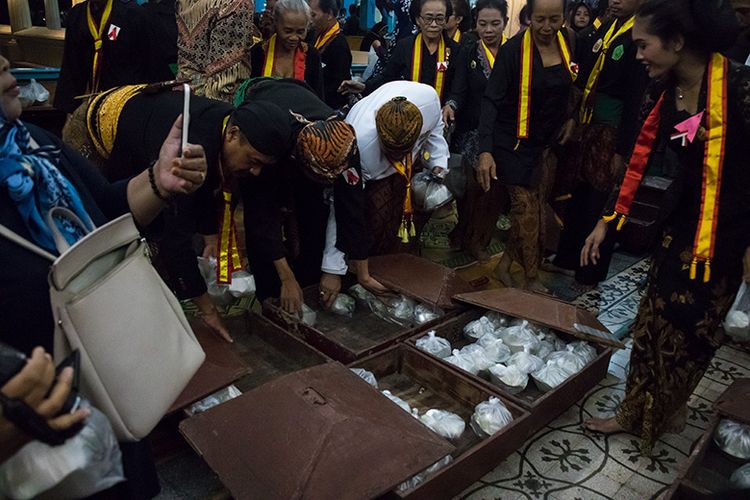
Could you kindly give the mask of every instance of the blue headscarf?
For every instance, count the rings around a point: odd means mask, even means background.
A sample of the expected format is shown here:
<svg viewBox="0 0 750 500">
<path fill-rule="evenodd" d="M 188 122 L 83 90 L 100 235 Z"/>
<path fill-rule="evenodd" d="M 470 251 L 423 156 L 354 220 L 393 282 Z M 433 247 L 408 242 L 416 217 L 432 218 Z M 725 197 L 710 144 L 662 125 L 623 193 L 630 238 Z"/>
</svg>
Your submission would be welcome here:
<svg viewBox="0 0 750 500">
<path fill-rule="evenodd" d="M 75 243 L 94 227 L 75 187 L 62 175 L 57 167 L 61 151 L 56 146 L 45 146 L 32 150 L 29 130 L 18 120 L 9 123 L 0 111 L 0 188 L 5 189 L 16 206 L 33 240 L 40 246 L 54 253 L 58 253 L 52 232 L 47 222 L 49 211 L 57 206 L 69 209 L 78 217 L 85 227 L 80 227 L 77 223 L 66 218 L 55 218 L 53 222 L 70 245 Z"/>
</svg>

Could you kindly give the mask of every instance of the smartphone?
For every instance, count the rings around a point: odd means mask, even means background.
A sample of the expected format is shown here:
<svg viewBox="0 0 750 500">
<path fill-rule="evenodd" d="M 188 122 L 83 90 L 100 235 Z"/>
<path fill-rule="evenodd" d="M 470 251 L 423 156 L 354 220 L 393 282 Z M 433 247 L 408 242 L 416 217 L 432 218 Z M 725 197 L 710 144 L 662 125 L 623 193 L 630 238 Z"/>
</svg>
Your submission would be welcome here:
<svg viewBox="0 0 750 500">
<path fill-rule="evenodd" d="M 190 122 L 190 103 L 191 89 L 189 84 L 185 83 L 183 85 L 183 121 L 182 132 L 181 153 L 184 151 L 188 142 L 188 134 Z"/>
</svg>

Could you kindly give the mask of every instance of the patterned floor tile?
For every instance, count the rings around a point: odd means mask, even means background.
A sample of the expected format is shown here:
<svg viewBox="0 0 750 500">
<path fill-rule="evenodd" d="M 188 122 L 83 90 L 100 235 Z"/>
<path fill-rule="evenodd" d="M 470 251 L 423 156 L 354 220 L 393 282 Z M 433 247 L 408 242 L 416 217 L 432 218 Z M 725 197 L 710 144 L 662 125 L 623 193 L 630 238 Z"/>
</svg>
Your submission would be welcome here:
<svg viewBox="0 0 750 500">
<path fill-rule="evenodd" d="M 528 498 L 527 495 L 515 489 L 507 489 L 490 484 L 483 487 L 481 490 L 473 492 L 464 492 L 460 498 L 467 500 L 524 500 Z"/>
</svg>

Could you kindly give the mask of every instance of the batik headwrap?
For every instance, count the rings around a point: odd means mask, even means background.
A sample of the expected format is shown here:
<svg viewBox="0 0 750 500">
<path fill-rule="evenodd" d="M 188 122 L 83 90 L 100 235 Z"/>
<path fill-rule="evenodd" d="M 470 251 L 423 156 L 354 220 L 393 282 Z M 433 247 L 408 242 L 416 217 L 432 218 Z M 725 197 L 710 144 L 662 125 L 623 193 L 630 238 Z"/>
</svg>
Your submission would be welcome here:
<svg viewBox="0 0 750 500">
<path fill-rule="evenodd" d="M 354 129 L 351 125 L 339 119 L 328 119 L 309 123 L 302 129 L 297 138 L 296 145 L 296 158 L 302 162 L 304 173 L 316 182 L 328 184 L 333 183 L 337 176 L 348 168 L 350 159 L 356 148 L 356 138 Z"/>
<path fill-rule="evenodd" d="M 376 127 L 377 133 L 384 150 L 388 153 L 394 155 L 404 155 L 411 150 L 419 137 L 423 123 L 422 115 L 418 107 L 404 97 L 400 96 L 392 99 L 383 105 L 376 114 Z"/>
</svg>

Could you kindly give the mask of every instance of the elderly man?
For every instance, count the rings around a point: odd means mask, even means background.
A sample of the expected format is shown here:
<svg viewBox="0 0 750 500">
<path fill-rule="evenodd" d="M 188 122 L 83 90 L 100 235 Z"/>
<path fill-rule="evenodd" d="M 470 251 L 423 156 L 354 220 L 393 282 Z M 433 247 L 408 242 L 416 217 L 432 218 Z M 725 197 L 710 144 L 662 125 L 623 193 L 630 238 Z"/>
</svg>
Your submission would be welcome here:
<svg viewBox="0 0 750 500">
<path fill-rule="evenodd" d="M 352 55 L 345 36 L 336 17 L 339 9 L 340 0 L 310 0 L 310 6 L 313 26 L 315 33 L 314 47 L 320 52 L 322 65 L 324 94 L 324 102 L 333 108 L 340 108 L 347 104 L 347 97 L 336 92 L 343 81 L 351 79 L 351 69 Z"/>
<path fill-rule="evenodd" d="M 435 89 L 425 84 L 403 81 L 396 81 L 384 85 L 353 106 L 346 119 L 356 132 L 362 173 L 365 183 L 366 210 L 368 225 L 373 243 L 369 255 L 389 254 L 416 248 L 419 239 L 418 234 L 428 219 L 425 213 L 416 211 L 412 201 L 411 182 L 414 174 L 425 168 L 441 178 L 447 173 L 449 153 L 448 146 L 443 134 L 444 126 L 441 116 L 440 102 Z"/>
</svg>

